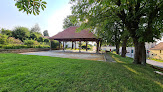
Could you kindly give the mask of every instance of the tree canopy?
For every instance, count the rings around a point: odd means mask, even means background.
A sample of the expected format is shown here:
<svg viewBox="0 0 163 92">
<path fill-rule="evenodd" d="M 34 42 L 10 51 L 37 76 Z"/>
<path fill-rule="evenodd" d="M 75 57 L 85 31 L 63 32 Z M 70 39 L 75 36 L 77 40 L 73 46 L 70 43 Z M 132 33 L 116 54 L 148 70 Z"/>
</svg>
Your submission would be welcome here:
<svg viewBox="0 0 163 92">
<path fill-rule="evenodd" d="M 77 22 L 76 24 L 77 20 L 76 22 L 75 17 L 76 16 L 71 15 L 67 16 L 64 20 L 63 25 L 64 30 L 65 29 L 72 26 L 77 26 Z"/>
<path fill-rule="evenodd" d="M 70 1 L 73 5 L 72 10 L 73 15 L 82 23 L 79 29 L 79 30 L 87 28 L 94 29 L 96 30 L 99 25 L 104 24 L 105 27 L 105 23 L 109 21 L 110 23 L 117 20 L 124 25 L 132 38 L 134 43 L 135 48 L 135 52 L 134 63 L 141 64 L 145 64 L 146 62 L 145 43 L 146 42 L 152 42 L 156 39 L 158 39 L 161 37 L 161 33 L 163 32 L 162 28 L 162 24 L 163 16 L 162 18 L 163 12 L 163 1 L 157 0 L 109 0 L 95 0 L 97 1 L 91 0 L 81 0 L 83 1 L 75 0 Z"/>
<path fill-rule="evenodd" d="M 27 12 L 25 13 L 30 14 L 39 15 L 41 8 L 43 11 L 46 7 L 46 3 L 47 4 L 45 1 L 41 0 L 13 0 L 16 1 L 15 5 L 15 7 L 16 5 L 19 10 L 20 11 Z"/>
</svg>

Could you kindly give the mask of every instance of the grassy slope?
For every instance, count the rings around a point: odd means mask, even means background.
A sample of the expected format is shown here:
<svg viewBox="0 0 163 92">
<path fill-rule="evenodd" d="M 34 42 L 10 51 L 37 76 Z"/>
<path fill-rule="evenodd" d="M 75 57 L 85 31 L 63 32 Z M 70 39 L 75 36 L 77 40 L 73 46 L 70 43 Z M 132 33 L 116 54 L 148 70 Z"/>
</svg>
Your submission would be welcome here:
<svg viewBox="0 0 163 92">
<path fill-rule="evenodd" d="M 10 91 L 14 92 L 27 91 L 89 91 L 87 92 L 94 91 L 112 91 L 117 92 L 128 91 L 133 92 L 131 91 L 140 92 L 159 92 L 163 91 L 163 77 L 159 75 L 157 75 L 153 73 L 153 69 L 147 66 L 147 67 L 131 64 L 130 63 L 132 59 L 126 59 L 122 58 L 118 59 L 119 56 L 115 55 L 113 56 L 119 63 L 113 63 L 94 61 L 74 59 L 69 59 L 52 57 L 40 56 L 21 55 L 17 54 L 0 54 L 0 92 L 3 91 Z M 125 63 L 122 62 L 125 61 Z"/>
</svg>

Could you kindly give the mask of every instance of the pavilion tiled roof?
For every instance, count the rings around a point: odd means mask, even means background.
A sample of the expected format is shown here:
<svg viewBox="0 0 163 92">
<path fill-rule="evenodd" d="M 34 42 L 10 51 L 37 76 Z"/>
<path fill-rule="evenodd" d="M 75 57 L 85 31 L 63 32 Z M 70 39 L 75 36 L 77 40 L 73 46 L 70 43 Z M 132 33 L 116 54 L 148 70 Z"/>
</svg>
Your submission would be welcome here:
<svg viewBox="0 0 163 92">
<path fill-rule="evenodd" d="M 163 50 L 163 42 L 160 42 L 159 44 L 149 50 Z"/>
<path fill-rule="evenodd" d="M 73 27 L 70 27 L 61 32 L 60 32 L 57 34 L 51 37 L 48 38 L 51 39 L 75 39 L 80 38 L 78 39 L 83 38 L 94 38 L 92 39 L 96 38 L 95 39 L 97 38 L 93 33 L 88 30 L 82 30 L 79 32 L 78 33 L 76 29 L 79 27 L 71 26 Z"/>
</svg>

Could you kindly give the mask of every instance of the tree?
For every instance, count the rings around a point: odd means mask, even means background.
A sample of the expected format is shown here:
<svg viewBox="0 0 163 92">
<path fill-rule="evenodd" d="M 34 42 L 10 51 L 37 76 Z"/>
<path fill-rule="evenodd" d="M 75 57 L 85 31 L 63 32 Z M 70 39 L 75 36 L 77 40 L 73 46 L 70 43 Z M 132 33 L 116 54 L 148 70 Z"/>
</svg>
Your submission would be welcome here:
<svg viewBox="0 0 163 92">
<path fill-rule="evenodd" d="M 41 33 L 40 30 L 41 30 L 38 24 L 36 24 L 31 28 L 31 32 Z"/>
<path fill-rule="evenodd" d="M 85 28 L 96 28 L 96 25 L 106 20 L 108 20 L 109 21 L 114 19 L 117 18 L 124 24 L 131 37 L 132 37 L 135 48 L 135 50 L 134 63 L 138 64 L 142 64 L 145 65 L 146 63 L 146 59 L 145 42 L 151 42 L 155 40 L 155 39 L 159 39 L 163 30 L 162 29 L 162 21 L 163 17 L 161 16 L 163 12 L 163 1 L 157 0 L 126 0 L 128 1 L 122 0 L 95 0 L 97 1 L 91 0 L 81 0 L 83 1 L 76 0 L 72 0 L 73 5 L 74 4 L 72 8 L 73 10 L 72 12 L 74 16 L 75 16 L 80 20 L 78 21 L 82 21 L 82 25 L 78 30 Z M 83 22 L 86 21 L 88 22 Z"/>
<path fill-rule="evenodd" d="M 28 38 L 29 38 L 30 34 L 30 32 L 28 28 L 24 27 L 16 27 L 12 32 L 12 36 L 16 38 L 16 39 L 20 39 L 22 41 Z"/>
<path fill-rule="evenodd" d="M 35 15 L 39 15 L 41 8 L 43 11 L 46 7 L 46 3 L 47 4 L 45 1 L 39 0 L 13 0 L 16 1 L 15 5 L 15 7 L 16 5 L 20 12 L 21 11 L 26 12 L 28 14 L 32 14 L 33 13 Z"/>
<path fill-rule="evenodd" d="M 44 38 L 42 37 L 40 37 L 36 40 L 39 42 L 44 42 Z"/>
<path fill-rule="evenodd" d="M 12 31 L 7 29 L 7 30 L 3 28 L 0 30 L 0 33 L 4 35 L 8 35 L 9 37 L 12 36 Z"/>
<path fill-rule="evenodd" d="M 49 37 L 48 29 L 47 31 L 46 29 L 43 33 L 44 36 L 48 36 Z"/>
<path fill-rule="evenodd" d="M 67 16 L 64 20 L 63 24 L 63 28 L 66 29 L 72 26 L 77 26 L 77 24 L 75 20 L 74 21 L 75 17 L 76 16 L 71 15 Z"/>
</svg>

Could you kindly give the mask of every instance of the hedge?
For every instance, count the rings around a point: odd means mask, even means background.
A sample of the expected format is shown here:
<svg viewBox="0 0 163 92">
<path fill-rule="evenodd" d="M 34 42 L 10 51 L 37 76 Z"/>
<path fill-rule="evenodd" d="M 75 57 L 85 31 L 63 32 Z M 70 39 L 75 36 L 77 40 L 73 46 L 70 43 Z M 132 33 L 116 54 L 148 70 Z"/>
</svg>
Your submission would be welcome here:
<svg viewBox="0 0 163 92">
<path fill-rule="evenodd" d="M 9 44 L 11 45 L 0 45 L 0 48 L 5 49 L 15 49 L 28 48 L 50 48 L 50 46 L 48 45 L 31 45 L 31 46 L 16 44 L 18 45 Z"/>
</svg>

